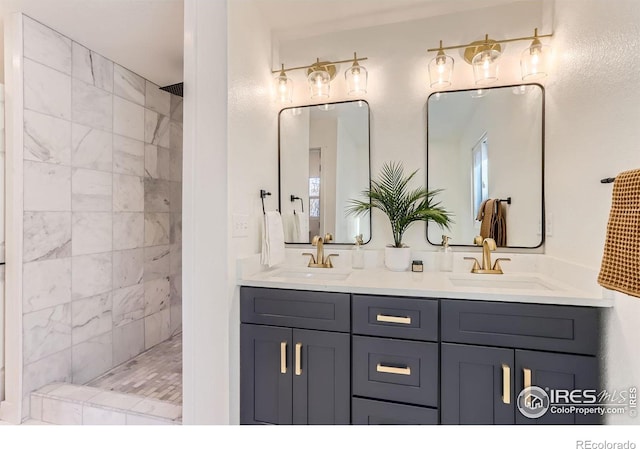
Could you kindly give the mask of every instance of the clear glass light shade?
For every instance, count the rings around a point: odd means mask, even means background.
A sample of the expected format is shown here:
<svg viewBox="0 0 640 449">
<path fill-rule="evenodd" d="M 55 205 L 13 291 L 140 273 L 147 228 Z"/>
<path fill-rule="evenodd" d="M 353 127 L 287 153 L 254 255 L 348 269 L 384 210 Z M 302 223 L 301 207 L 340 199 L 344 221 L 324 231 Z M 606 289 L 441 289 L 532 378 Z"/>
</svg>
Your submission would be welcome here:
<svg viewBox="0 0 640 449">
<path fill-rule="evenodd" d="M 523 80 L 533 80 L 543 78 L 548 75 L 549 62 L 551 54 L 551 47 L 547 45 L 543 45 L 538 42 L 534 42 L 531 46 L 523 51 L 521 57 L 521 71 Z"/>
<path fill-rule="evenodd" d="M 308 79 L 309 86 L 312 99 L 329 98 L 330 90 L 330 85 L 331 77 L 328 71 L 324 70 L 316 70 L 309 74 Z"/>
<path fill-rule="evenodd" d="M 347 86 L 347 91 L 348 95 L 359 95 L 366 94 L 367 88 L 368 73 L 365 67 L 361 66 L 356 62 L 353 66 L 346 70 L 345 75 L 345 79 Z"/>
<path fill-rule="evenodd" d="M 478 54 L 473 57 L 472 62 L 475 83 L 478 85 L 490 85 L 498 80 L 499 67 L 497 61 L 500 55 L 500 52 L 491 49 L 487 49 L 478 53 Z"/>
<path fill-rule="evenodd" d="M 273 84 L 274 96 L 277 102 L 282 103 L 292 103 L 293 87 L 293 81 L 282 72 L 274 78 Z"/>
<path fill-rule="evenodd" d="M 453 58 L 443 53 L 433 58 L 428 65 L 430 81 L 430 87 L 436 89 L 450 87 L 454 64 Z"/>
</svg>

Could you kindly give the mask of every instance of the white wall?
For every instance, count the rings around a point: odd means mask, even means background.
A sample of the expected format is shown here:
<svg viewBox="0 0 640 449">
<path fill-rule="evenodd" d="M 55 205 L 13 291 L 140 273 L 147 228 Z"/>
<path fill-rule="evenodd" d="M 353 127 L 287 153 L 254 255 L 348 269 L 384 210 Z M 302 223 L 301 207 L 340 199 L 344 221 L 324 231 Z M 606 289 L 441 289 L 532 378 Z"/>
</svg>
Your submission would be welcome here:
<svg viewBox="0 0 640 449">
<path fill-rule="evenodd" d="M 407 171 L 419 170 L 416 182 L 424 183 L 426 176 L 426 103 L 429 93 L 427 64 L 435 53 L 427 53 L 425 49 L 437 46 L 440 39 L 449 45 L 459 44 L 482 38 L 487 31 L 496 39 L 517 36 L 530 35 L 535 27 L 545 32 L 542 16 L 542 2 L 530 1 L 453 15 L 328 34 L 322 36 L 282 43 L 279 49 L 279 59 L 273 63 L 283 62 L 287 67 L 311 64 L 317 56 L 322 60 L 335 60 L 346 59 L 355 51 L 361 56 L 370 58 L 362 63 L 369 71 L 368 91 L 364 98 L 371 104 L 371 154 L 372 174 L 374 178 L 384 162 L 390 160 L 401 160 Z M 520 83 L 519 53 L 529 44 L 522 42 L 508 45 L 502 58 L 500 84 Z M 380 248 L 393 241 L 387 220 L 378 211 L 374 211 L 372 232 L 373 238 L 367 248 Z M 472 68 L 455 54 L 457 60 L 452 89 L 473 88 Z M 425 224 L 417 223 L 405 235 L 404 242 L 417 250 L 434 249 L 425 241 Z M 303 72 L 291 72 L 294 83 L 294 104 L 311 104 Z M 342 64 L 332 86 L 331 102 L 351 99 L 346 94 L 343 74 L 349 65 Z"/>
<path fill-rule="evenodd" d="M 640 61 L 638 57 L 640 38 L 637 27 L 640 20 L 640 2 L 596 0 L 583 1 L 556 0 L 554 42 L 556 54 L 554 73 L 548 84 L 546 117 L 547 141 L 547 210 L 553 216 L 553 235 L 547 239 L 547 254 L 593 268 L 599 268 L 604 243 L 612 189 L 612 184 L 600 184 L 600 178 L 612 177 L 621 171 L 640 168 L 640 106 Z M 640 358 L 637 353 L 640 342 L 640 299 L 616 293 L 615 304 L 605 320 L 604 386 L 610 389 L 640 386 Z M 626 415 L 608 418 L 611 423 L 639 423 Z"/>
<path fill-rule="evenodd" d="M 230 327 L 229 278 L 227 205 L 228 201 L 227 98 L 227 72 L 224 68 L 227 57 L 227 1 L 185 0 L 185 45 L 184 114 L 183 251 L 183 325 L 183 424 L 224 424 L 229 422 L 230 344 L 230 332 L 237 332 L 237 325 Z"/>
<path fill-rule="evenodd" d="M 238 212 L 250 215 L 249 237 L 233 239 L 227 234 L 230 245 L 228 262 L 229 284 L 235 286 L 235 259 L 258 253 L 260 249 L 260 236 L 263 217 L 259 189 L 271 191 L 273 195 L 265 199 L 265 209 L 276 209 L 278 202 L 278 160 L 277 135 L 279 106 L 271 99 L 271 33 L 255 5 L 250 1 L 229 1 L 228 28 L 228 75 L 229 79 L 228 142 L 229 201 L 228 214 Z M 231 287 L 228 295 L 230 338 L 230 383 L 224 386 L 231 397 L 230 423 L 239 423 L 239 287 Z"/>
<path fill-rule="evenodd" d="M 4 117 L 5 113 L 4 90 L 4 85 L 0 84 L 0 241 L 2 242 L 0 246 L 0 261 L 5 262 L 4 239 L 4 221 L 5 215 L 4 211 L 5 193 L 5 124 Z M 4 370 L 4 311 L 5 294 L 4 285 L 5 273 L 4 266 L 0 266 L 0 401 L 4 400 L 5 371 Z"/>
</svg>

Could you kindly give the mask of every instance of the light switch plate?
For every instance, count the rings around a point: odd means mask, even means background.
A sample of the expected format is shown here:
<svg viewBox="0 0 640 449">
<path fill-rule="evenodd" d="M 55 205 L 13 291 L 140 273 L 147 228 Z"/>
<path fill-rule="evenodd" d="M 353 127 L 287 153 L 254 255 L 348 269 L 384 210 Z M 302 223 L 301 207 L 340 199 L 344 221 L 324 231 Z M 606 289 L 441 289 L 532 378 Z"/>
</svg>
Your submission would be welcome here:
<svg viewBox="0 0 640 449">
<path fill-rule="evenodd" d="M 232 237 L 237 237 L 239 238 L 244 237 L 248 237 L 249 233 L 249 215 L 245 214 L 232 214 Z"/>
</svg>

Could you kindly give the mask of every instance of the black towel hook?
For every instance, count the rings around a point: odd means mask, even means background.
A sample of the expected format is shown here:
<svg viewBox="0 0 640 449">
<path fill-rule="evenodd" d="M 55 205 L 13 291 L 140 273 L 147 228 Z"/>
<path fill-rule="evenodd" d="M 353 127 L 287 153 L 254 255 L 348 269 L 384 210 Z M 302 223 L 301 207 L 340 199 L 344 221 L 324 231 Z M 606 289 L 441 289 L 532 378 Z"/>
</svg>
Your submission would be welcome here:
<svg viewBox="0 0 640 449">
<path fill-rule="evenodd" d="M 614 182 L 616 178 L 614 177 L 610 177 L 608 178 L 602 178 L 600 182 L 604 184 L 608 183 L 612 183 Z"/>
<path fill-rule="evenodd" d="M 271 195 L 271 192 L 267 192 L 266 190 L 262 189 L 260 191 L 260 195 L 262 203 L 263 214 L 266 214 L 264 203 L 264 198 Z"/>
</svg>

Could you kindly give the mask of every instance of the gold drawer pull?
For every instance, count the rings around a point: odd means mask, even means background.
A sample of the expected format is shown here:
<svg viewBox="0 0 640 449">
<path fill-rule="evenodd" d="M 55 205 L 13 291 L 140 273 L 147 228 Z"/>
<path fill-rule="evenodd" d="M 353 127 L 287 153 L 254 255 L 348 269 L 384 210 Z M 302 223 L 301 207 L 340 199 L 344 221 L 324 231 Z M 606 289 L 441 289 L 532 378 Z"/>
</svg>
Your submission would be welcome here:
<svg viewBox="0 0 640 449">
<path fill-rule="evenodd" d="M 502 398 L 504 404 L 510 404 L 511 401 L 510 396 L 511 398 L 510 377 L 510 368 L 507 364 L 502 364 L 503 385 L 503 389 Z"/>
<path fill-rule="evenodd" d="M 389 315 L 377 314 L 377 320 L 378 322 L 382 322 L 400 324 L 411 324 L 411 317 L 391 316 Z"/>
<path fill-rule="evenodd" d="M 295 350 L 296 359 L 295 366 L 295 375 L 299 377 L 302 373 L 301 361 L 301 357 L 302 343 L 296 343 Z"/>
<path fill-rule="evenodd" d="M 384 373 L 404 375 L 411 375 L 411 368 L 409 367 L 396 367 L 383 365 L 379 363 L 378 363 L 376 368 L 377 372 Z"/>
<path fill-rule="evenodd" d="M 283 375 L 287 373 L 286 355 L 287 351 L 287 342 L 283 341 L 280 346 L 281 352 L 281 364 L 280 371 Z"/>
</svg>

